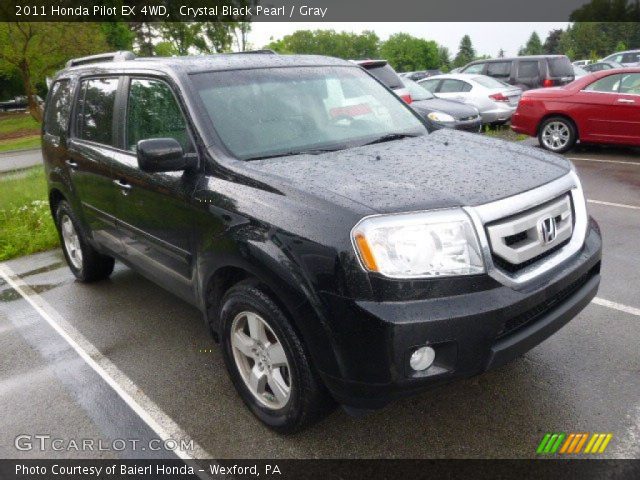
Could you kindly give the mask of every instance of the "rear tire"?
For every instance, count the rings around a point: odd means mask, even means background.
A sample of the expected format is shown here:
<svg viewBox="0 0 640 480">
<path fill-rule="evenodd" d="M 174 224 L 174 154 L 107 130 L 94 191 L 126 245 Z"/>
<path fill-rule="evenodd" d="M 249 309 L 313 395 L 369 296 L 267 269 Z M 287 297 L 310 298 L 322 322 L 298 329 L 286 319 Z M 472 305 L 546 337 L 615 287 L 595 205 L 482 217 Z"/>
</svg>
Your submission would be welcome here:
<svg viewBox="0 0 640 480">
<path fill-rule="evenodd" d="M 224 296 L 220 313 L 221 325 L 221 336 L 225 363 L 233 384 L 244 402 L 256 417 L 272 429 L 280 433 L 291 433 L 302 430 L 316 422 L 330 410 L 334 403 L 325 387 L 315 371 L 300 338 L 285 315 L 272 299 L 253 282 L 241 282 L 229 290 Z"/>
<path fill-rule="evenodd" d="M 108 278 L 113 271 L 115 262 L 112 257 L 101 254 L 90 245 L 78 219 L 68 203 L 64 200 L 59 203 L 56 213 L 56 223 L 63 251 L 68 265 L 75 277 L 82 282 L 92 282 Z"/>
<path fill-rule="evenodd" d="M 564 117 L 550 117 L 543 122 L 539 128 L 538 137 L 540 146 L 555 153 L 563 153 L 573 148 L 578 138 L 576 127 L 572 121 Z"/>
</svg>

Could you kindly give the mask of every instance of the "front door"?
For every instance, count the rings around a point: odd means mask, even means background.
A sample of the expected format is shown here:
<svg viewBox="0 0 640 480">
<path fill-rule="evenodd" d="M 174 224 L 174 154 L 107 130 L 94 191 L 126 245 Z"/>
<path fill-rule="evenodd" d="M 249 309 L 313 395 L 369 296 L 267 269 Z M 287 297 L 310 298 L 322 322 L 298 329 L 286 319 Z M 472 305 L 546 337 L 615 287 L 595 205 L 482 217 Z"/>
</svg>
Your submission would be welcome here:
<svg viewBox="0 0 640 480">
<path fill-rule="evenodd" d="M 618 92 L 614 99 L 611 109 L 611 114 L 612 120 L 617 126 L 615 134 L 616 140 L 625 143 L 640 145 L 640 73 L 631 73 L 627 74 L 623 74 L 619 85 Z"/>
<path fill-rule="evenodd" d="M 139 140 L 154 138 L 174 138 L 180 142 L 185 152 L 194 153 L 193 143 L 182 111 L 170 86 L 164 80 L 152 78 L 128 78 L 125 90 L 126 94 L 125 123 L 123 131 L 123 150 L 116 158 L 114 177 L 117 191 L 116 200 L 118 230 L 124 245 L 126 259 L 144 274 L 166 288 L 189 301 L 193 300 L 194 271 L 193 246 L 193 221 L 194 215 L 193 194 L 198 177 L 198 173 L 175 172 L 147 173 L 138 168 L 136 146 Z"/>
</svg>

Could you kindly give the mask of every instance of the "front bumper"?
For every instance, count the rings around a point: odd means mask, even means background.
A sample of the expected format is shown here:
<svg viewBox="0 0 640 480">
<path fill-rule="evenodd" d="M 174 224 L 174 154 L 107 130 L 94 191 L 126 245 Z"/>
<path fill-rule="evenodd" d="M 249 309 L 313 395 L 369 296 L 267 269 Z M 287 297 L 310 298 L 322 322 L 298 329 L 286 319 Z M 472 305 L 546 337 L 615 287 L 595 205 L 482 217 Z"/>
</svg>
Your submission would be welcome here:
<svg viewBox="0 0 640 480">
<path fill-rule="evenodd" d="M 419 392 L 441 383 L 478 374 L 508 362 L 534 347 L 562 327 L 582 310 L 596 294 L 600 280 L 601 238 L 597 224 L 591 219 L 582 249 L 548 277 L 548 281 L 532 290 L 521 291 L 496 283 L 495 288 L 458 295 L 406 302 L 385 302 L 355 301 L 325 293 L 325 300 L 334 309 L 334 347 L 343 376 L 338 377 L 321 373 L 324 382 L 337 400 L 347 406 L 366 409 L 378 408 L 397 398 Z M 414 372 L 409 365 L 409 358 L 414 348 L 430 344 L 436 351 L 435 363 L 424 372 Z"/>
</svg>

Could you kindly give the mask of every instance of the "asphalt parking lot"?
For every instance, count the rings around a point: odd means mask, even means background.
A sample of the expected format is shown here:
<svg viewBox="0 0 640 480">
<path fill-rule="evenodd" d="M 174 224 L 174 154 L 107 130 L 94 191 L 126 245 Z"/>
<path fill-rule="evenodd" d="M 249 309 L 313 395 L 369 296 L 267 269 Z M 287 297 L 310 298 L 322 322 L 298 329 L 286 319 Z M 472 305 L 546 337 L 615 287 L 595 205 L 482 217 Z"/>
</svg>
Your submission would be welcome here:
<svg viewBox="0 0 640 480">
<path fill-rule="evenodd" d="M 199 312 L 120 264 L 109 280 L 89 285 L 76 283 L 58 250 L 9 261 L 0 267 L 11 283 L 0 278 L 0 408 L 2 415 L 0 456 L 6 458 L 60 457 L 168 456 L 168 452 L 126 449 L 122 451 L 16 450 L 14 440 L 17 435 L 47 434 L 54 438 L 103 440 L 164 437 L 193 439 L 192 457 L 229 458 L 415 458 L 488 457 L 531 458 L 545 432 L 611 432 L 614 437 L 603 457 L 640 458 L 640 150 L 582 147 L 566 155 L 575 161 L 586 191 L 590 213 L 599 221 L 604 237 L 603 280 L 596 300 L 559 332 L 515 362 L 475 378 L 460 381 L 393 404 L 384 409 L 360 418 L 351 417 L 339 409 L 308 431 L 291 436 L 279 436 L 260 424 L 243 405 L 226 375 L 220 351 L 207 334 Z"/>
</svg>

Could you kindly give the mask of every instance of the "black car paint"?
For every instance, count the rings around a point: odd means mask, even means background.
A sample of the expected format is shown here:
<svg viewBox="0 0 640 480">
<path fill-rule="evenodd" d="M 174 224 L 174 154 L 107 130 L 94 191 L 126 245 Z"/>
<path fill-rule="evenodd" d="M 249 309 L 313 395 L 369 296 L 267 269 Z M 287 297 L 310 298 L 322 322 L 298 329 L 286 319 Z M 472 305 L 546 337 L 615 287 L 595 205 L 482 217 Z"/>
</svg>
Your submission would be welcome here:
<svg viewBox="0 0 640 480">
<path fill-rule="evenodd" d="M 500 342 L 495 335 L 511 317 L 531 309 L 589 272 L 588 288 L 572 295 L 573 315 L 596 293 L 601 245 L 598 228 L 592 221 L 582 253 L 566 267 L 549 275 L 542 286 L 527 292 L 506 287 L 485 274 L 435 279 L 394 280 L 364 271 L 351 245 L 350 230 L 365 215 L 481 204 L 545 184 L 569 171 L 569 163 L 545 152 L 461 132 L 441 130 L 430 135 L 321 154 L 246 162 L 235 160 L 223 148 L 190 87 L 189 72 L 252 68 L 276 68 L 289 65 L 348 65 L 342 61 L 320 57 L 289 57 L 269 55 L 232 55 L 189 60 L 169 59 L 92 65 L 65 70 L 57 77 L 71 79 L 75 93 L 80 76 L 122 75 L 116 109 L 117 145 L 109 148 L 74 138 L 73 126 L 59 139 L 44 134 L 43 152 L 52 208 L 65 197 L 83 222 L 93 244 L 199 308 L 215 335 L 219 330 L 216 315 L 220 297 L 231 280 L 250 275 L 260 280 L 287 312 L 330 391 L 342 403 L 356 407 L 378 407 L 396 397 L 455 377 L 476 374 L 492 365 L 492 351 Z M 123 149 L 124 110 L 122 93 L 128 76 L 149 76 L 163 79 L 172 87 L 184 113 L 199 161 L 198 169 L 183 172 L 147 173 L 138 169 L 134 153 Z M 408 348 L 427 340 L 437 345 L 442 359 L 435 375 L 417 376 L 406 371 Z M 503 361 L 532 346 L 526 339 L 507 354 Z M 549 335 L 537 334 L 536 343 Z M 554 322 L 549 332 L 563 323 Z"/>
<path fill-rule="evenodd" d="M 481 119 L 476 108 L 459 102 L 435 98 L 431 99 L 423 100 L 413 100 L 410 106 L 423 117 L 428 124 L 431 131 L 443 128 L 451 128 L 473 132 L 479 132 L 481 125 Z M 428 114 L 433 112 L 442 112 L 454 117 L 455 121 L 448 125 L 428 119 Z"/>
</svg>

